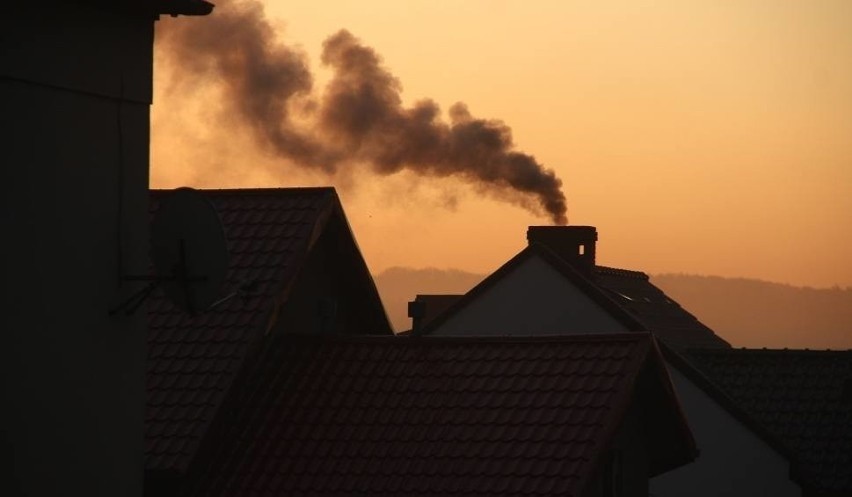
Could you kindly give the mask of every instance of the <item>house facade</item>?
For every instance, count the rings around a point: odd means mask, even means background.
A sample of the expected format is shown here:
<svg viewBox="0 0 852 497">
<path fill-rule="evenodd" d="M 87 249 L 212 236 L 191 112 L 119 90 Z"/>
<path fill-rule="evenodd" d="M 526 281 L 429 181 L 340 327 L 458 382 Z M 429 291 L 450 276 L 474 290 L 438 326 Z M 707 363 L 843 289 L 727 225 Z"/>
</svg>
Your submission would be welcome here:
<svg viewBox="0 0 852 497">
<path fill-rule="evenodd" d="M 801 486 L 791 478 L 791 459 L 778 439 L 759 427 L 687 361 L 682 359 L 682 353 L 692 347 L 727 350 L 729 345 L 649 282 L 647 276 L 639 272 L 596 266 L 594 258 L 597 233 L 592 227 L 532 227 L 528 233 L 529 246 L 414 334 L 429 336 L 487 336 L 497 331 L 517 336 L 542 336 L 576 333 L 613 333 L 649 331 L 659 339 L 679 398 L 701 453 L 696 461 L 651 481 L 652 495 L 756 495 L 801 495 Z"/>
</svg>

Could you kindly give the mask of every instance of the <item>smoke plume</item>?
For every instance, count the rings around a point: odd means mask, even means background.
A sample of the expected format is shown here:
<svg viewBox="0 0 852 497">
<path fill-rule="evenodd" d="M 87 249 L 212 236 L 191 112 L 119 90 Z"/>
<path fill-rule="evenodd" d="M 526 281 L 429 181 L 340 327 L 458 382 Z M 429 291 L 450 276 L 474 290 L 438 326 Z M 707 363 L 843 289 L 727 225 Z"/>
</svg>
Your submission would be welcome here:
<svg viewBox="0 0 852 497">
<path fill-rule="evenodd" d="M 251 130 L 253 138 L 266 149 L 300 167 L 320 169 L 332 175 L 344 168 L 367 167 L 378 175 L 389 175 L 406 169 L 425 177 L 455 177 L 540 213 L 543 209 L 555 224 L 566 224 L 566 203 L 559 178 L 530 155 L 515 151 L 510 128 L 501 121 L 474 118 L 462 102 L 449 108 L 449 122 L 442 121 L 439 107 L 433 100 L 423 100 L 407 108 L 402 103 L 400 82 L 384 67 L 380 56 L 344 29 L 330 37 L 323 43 L 322 62 L 333 70 L 333 77 L 322 92 L 316 92 L 306 55 L 278 42 L 259 2 L 246 0 L 217 7 L 213 14 L 200 20 L 181 20 L 158 28 L 158 38 L 173 67 L 178 69 L 176 84 L 184 87 L 214 81 L 222 88 L 224 115 Z"/>
</svg>

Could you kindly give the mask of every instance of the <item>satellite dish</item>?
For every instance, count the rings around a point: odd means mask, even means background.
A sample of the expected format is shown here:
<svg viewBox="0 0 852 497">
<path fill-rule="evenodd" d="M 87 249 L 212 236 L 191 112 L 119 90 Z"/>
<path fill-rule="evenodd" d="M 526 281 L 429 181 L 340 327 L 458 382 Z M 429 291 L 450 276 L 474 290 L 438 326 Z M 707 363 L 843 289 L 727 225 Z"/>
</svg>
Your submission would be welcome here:
<svg viewBox="0 0 852 497">
<path fill-rule="evenodd" d="M 152 259 L 156 279 L 167 297 L 177 306 L 191 313 L 204 311 L 217 301 L 227 272 L 229 259 L 223 226 L 215 208 L 209 200 L 193 188 L 183 187 L 177 189 L 170 195 L 162 200 L 151 224 Z"/>
</svg>

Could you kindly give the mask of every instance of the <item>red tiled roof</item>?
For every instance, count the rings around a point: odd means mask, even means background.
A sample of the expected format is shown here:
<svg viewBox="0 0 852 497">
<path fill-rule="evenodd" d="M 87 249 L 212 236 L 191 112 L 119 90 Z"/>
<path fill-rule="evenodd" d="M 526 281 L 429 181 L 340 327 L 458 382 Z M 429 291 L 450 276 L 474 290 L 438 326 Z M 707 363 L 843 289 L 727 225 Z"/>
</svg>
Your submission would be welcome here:
<svg viewBox="0 0 852 497">
<path fill-rule="evenodd" d="M 743 349 L 695 350 L 687 352 L 691 361 L 749 414 L 788 447 L 797 463 L 799 478 L 814 495 L 852 495 L 852 351 L 755 350 Z"/>
<path fill-rule="evenodd" d="M 616 433 L 631 401 L 652 399 L 642 406 L 653 419 L 645 432 L 660 444 L 649 443 L 651 472 L 655 474 L 692 461 L 696 452 L 653 339 L 647 333 L 537 338 L 410 338 L 388 337 L 363 338 L 281 335 L 248 377 L 241 397 L 232 399 L 230 431 L 210 455 L 210 465 L 193 475 L 189 495 L 221 496 L 348 495 L 578 495 Z M 658 454 L 667 441 L 667 452 Z"/>
<path fill-rule="evenodd" d="M 178 309 L 162 296 L 153 295 L 148 304 L 149 327 L 147 372 L 146 469 L 182 471 L 186 469 L 233 379 L 254 342 L 262 335 L 275 303 L 302 263 L 322 219 L 338 202 L 333 188 L 293 188 L 288 189 L 226 190 L 204 190 L 203 194 L 213 202 L 223 223 L 231 259 L 223 294 L 228 294 L 242 286 L 248 289 L 246 298 L 235 297 L 204 313 L 193 316 Z M 167 191 L 151 191 L 151 209 L 154 213 Z"/>
</svg>

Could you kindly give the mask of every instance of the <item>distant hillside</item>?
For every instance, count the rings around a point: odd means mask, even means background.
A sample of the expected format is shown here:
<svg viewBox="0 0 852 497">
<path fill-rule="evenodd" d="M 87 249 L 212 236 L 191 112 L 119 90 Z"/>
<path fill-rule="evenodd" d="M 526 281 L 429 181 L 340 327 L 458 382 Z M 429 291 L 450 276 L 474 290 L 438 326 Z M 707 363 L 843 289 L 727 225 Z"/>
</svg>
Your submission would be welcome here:
<svg viewBox="0 0 852 497">
<path fill-rule="evenodd" d="M 411 328 L 411 322 L 407 315 L 407 303 L 415 298 L 416 294 L 464 294 L 483 279 L 485 275 L 478 274 L 452 269 L 443 270 L 434 268 L 420 269 L 394 267 L 386 270 L 374 277 L 377 287 L 395 330 L 399 331 Z"/>
<path fill-rule="evenodd" d="M 736 347 L 771 348 L 852 349 L 852 289 L 818 289 L 798 287 L 756 280 L 687 275 L 664 274 L 652 276 L 652 282 L 713 330 Z M 374 278 L 395 329 L 402 330 L 410 328 L 410 320 L 407 316 L 407 303 L 418 294 L 464 294 L 487 276 L 458 270 L 418 269 L 394 267 L 379 274 Z"/>
<path fill-rule="evenodd" d="M 761 348 L 775 348 L 852 349 L 852 289 L 819 289 L 799 287 L 748 279 L 672 274 L 652 276 L 652 282 L 713 330 L 736 347 Z"/>
</svg>

